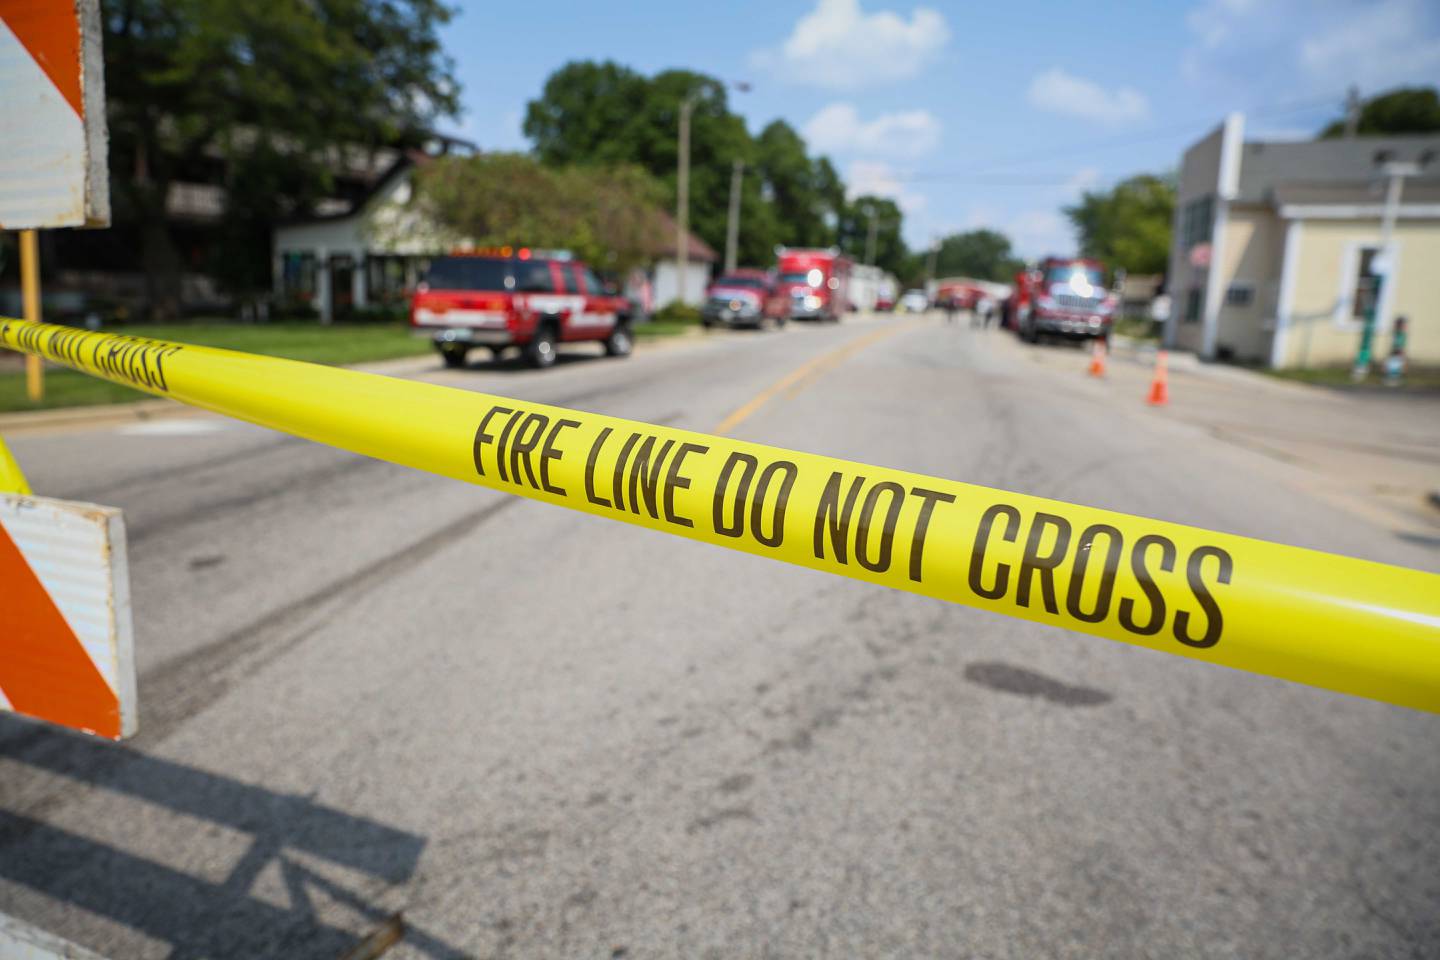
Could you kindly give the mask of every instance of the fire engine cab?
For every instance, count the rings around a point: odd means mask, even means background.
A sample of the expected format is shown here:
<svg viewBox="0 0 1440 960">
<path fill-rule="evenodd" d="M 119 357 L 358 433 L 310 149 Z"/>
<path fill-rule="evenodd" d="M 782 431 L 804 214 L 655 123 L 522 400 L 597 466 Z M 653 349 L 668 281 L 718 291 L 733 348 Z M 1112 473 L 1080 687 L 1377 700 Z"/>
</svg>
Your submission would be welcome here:
<svg viewBox="0 0 1440 960">
<path fill-rule="evenodd" d="M 1104 266 L 1093 259 L 1051 257 L 1040 262 L 1036 267 L 1017 274 L 1011 300 L 1007 307 L 1007 316 L 1022 339 L 1034 343 L 1046 335 L 1083 339 L 1099 338 L 1108 341 L 1118 301 L 1104 286 Z"/>
<path fill-rule="evenodd" d="M 606 289 L 587 267 L 564 252 L 502 247 L 435 257 L 411 299 L 410 324 L 416 334 L 432 339 L 447 367 L 463 367 L 471 347 L 487 346 L 497 358 L 509 347 L 518 347 L 533 366 L 544 368 L 554 364 L 560 343 L 591 341 L 601 343 L 608 356 L 628 356 L 633 346 L 629 300 Z"/>
</svg>

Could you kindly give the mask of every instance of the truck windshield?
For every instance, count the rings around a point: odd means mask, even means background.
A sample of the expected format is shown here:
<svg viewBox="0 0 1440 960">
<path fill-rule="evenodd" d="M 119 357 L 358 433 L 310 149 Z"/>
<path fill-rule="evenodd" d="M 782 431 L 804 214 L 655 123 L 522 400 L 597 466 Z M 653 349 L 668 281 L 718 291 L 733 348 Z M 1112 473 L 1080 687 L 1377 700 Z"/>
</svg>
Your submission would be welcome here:
<svg viewBox="0 0 1440 960">
<path fill-rule="evenodd" d="M 782 282 L 799 284 L 808 282 L 808 272 L 791 272 L 780 274 L 779 279 Z"/>
<path fill-rule="evenodd" d="M 432 289 L 494 291 L 506 290 L 513 287 L 511 264 L 509 260 L 472 257 L 444 257 L 433 260 L 426 276 L 426 282 Z"/>
<path fill-rule="evenodd" d="M 1046 271 L 1045 282 L 1049 284 L 1069 283 L 1077 274 L 1083 276 L 1090 285 L 1098 287 L 1103 285 L 1103 276 L 1100 270 L 1093 267 L 1077 265 L 1069 265 L 1060 267 L 1053 267 Z"/>
</svg>

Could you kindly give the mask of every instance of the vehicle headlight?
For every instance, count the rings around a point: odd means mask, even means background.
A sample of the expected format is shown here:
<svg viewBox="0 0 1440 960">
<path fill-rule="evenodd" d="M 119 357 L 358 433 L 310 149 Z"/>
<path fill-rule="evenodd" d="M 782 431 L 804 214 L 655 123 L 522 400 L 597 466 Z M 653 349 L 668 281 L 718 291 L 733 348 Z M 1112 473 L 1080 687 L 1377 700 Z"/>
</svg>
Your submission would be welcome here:
<svg viewBox="0 0 1440 960">
<path fill-rule="evenodd" d="M 804 304 L 807 309 L 815 310 L 820 308 L 822 304 L 822 301 L 820 297 L 813 294 L 805 297 Z"/>
<path fill-rule="evenodd" d="M 824 276 L 822 271 L 817 268 L 809 270 L 806 278 L 808 285 L 812 287 L 818 287 L 824 282 Z"/>
</svg>

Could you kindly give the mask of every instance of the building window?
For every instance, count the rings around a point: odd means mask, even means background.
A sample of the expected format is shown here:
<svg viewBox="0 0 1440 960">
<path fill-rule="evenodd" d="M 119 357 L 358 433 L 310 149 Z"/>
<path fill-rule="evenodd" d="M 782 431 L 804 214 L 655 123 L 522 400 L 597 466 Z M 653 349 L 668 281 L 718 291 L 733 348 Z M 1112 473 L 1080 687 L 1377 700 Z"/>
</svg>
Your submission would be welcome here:
<svg viewBox="0 0 1440 960">
<path fill-rule="evenodd" d="M 1253 303 L 1254 287 L 1248 284 L 1232 284 L 1227 290 L 1225 302 L 1227 306 L 1241 308 L 1249 307 Z"/>
<path fill-rule="evenodd" d="M 1202 299 L 1203 294 L 1201 288 L 1192 288 L 1187 291 L 1184 312 L 1182 318 L 1184 322 L 1191 323 L 1198 322 L 1200 318 Z"/>
<path fill-rule="evenodd" d="M 367 283 L 367 296 L 372 303 L 387 305 L 399 305 L 405 302 L 411 289 L 411 279 L 414 275 L 413 270 L 407 269 L 407 258 L 393 255 L 371 255 L 366 257 Z"/>
<path fill-rule="evenodd" d="M 1182 214 L 1181 233 L 1183 248 L 1187 250 L 1201 243 L 1210 242 L 1214 216 L 1214 198 L 1208 195 L 1186 204 Z"/>
<path fill-rule="evenodd" d="M 1356 274 L 1350 285 L 1351 317 L 1356 320 L 1364 320 L 1369 312 L 1376 306 L 1375 300 L 1379 289 L 1379 276 L 1375 270 L 1375 260 L 1379 250 L 1375 246 L 1361 249 L 1357 264 Z"/>
<path fill-rule="evenodd" d="M 311 301 L 317 290 L 317 260 L 313 253 L 285 252 L 283 258 L 282 290 L 287 299 L 304 302 Z"/>
</svg>

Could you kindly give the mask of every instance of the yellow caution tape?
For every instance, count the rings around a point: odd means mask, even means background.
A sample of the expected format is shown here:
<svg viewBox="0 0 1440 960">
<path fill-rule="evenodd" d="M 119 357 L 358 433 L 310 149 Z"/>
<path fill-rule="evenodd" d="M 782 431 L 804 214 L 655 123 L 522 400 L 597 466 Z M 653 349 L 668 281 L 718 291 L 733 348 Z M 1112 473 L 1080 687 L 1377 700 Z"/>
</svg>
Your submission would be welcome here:
<svg viewBox="0 0 1440 960">
<path fill-rule="evenodd" d="M 0 320 L 0 343 L 129 386 L 358 453 L 601 516 L 849 577 L 1208 662 L 1440 713 L 1440 576 L 974 485 L 590 413 L 312 364 L 14 320 Z"/>
<path fill-rule="evenodd" d="M 32 492 L 25 477 L 18 464 L 4 442 L 0 437 L 0 493 L 28 495 Z"/>
</svg>

